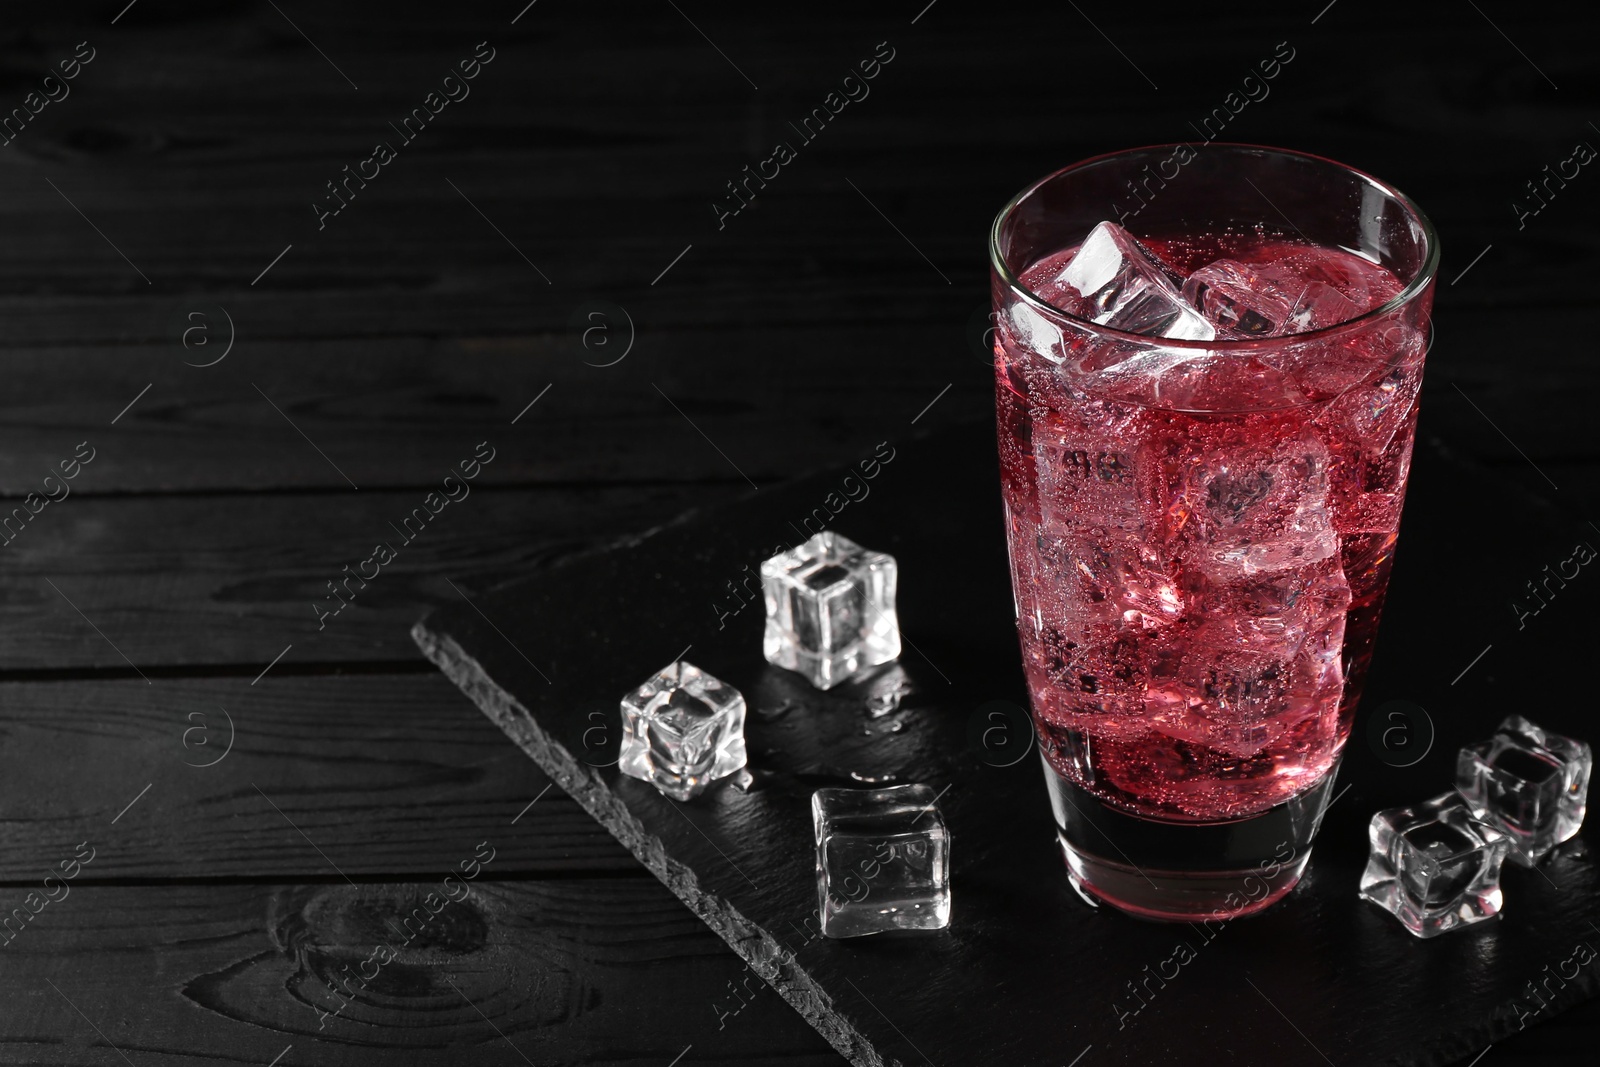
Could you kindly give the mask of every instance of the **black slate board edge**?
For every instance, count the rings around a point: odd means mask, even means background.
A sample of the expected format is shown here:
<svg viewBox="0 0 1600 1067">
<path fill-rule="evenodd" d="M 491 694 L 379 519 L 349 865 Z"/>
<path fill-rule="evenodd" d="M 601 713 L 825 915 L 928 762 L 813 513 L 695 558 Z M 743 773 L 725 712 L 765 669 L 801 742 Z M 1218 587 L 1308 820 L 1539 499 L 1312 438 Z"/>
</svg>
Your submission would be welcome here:
<svg viewBox="0 0 1600 1067">
<path fill-rule="evenodd" d="M 857 1067 L 885 1067 L 885 1062 L 867 1039 L 842 1015 L 832 1010 L 832 997 L 801 968 L 793 952 L 752 923 L 720 897 L 702 890 L 693 870 L 667 856 L 658 839 L 646 831 L 619 800 L 601 785 L 593 769 L 586 767 L 540 729 L 530 711 L 510 693 L 495 683 L 477 660 L 450 637 L 432 632 L 424 619 L 413 626 L 411 636 L 426 657 L 561 788 L 614 835 L 618 841 L 812 1025 L 843 1056 Z M 644 541 L 654 530 L 630 541 Z"/>
</svg>

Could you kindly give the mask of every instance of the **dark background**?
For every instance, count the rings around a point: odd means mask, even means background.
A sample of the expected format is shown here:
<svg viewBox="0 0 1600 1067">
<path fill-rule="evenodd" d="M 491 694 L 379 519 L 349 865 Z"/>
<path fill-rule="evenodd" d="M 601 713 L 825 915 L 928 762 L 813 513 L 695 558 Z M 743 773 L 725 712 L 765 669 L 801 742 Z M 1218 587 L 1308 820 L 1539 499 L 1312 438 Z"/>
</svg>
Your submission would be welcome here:
<svg viewBox="0 0 1600 1067">
<path fill-rule="evenodd" d="M 721 1032 L 710 1004 L 744 973 L 738 960 L 420 659 L 406 631 L 429 607 L 822 464 L 854 460 L 936 399 L 918 429 L 985 414 L 993 386 L 971 325 L 987 306 L 986 226 L 1011 194 L 1053 168 L 1116 147 L 1181 140 L 1286 41 L 1295 57 L 1229 124 L 1225 136 L 1327 154 L 1394 182 L 1432 214 L 1444 246 L 1421 432 L 1490 469 L 1481 498 L 1459 500 L 1461 523 L 1496 505 L 1497 478 L 1548 496 L 1580 527 L 1595 515 L 1593 273 L 1600 180 L 1587 165 L 1519 228 L 1516 203 L 1581 140 L 1600 147 L 1592 12 L 1494 2 L 1138 6 L 1072 2 L 1036 12 L 961 1 L 732 7 L 702 3 L 270 4 L 120 1 L 11 10 L 0 33 L 0 115 L 8 115 L 86 40 L 95 57 L 0 149 L 0 336 L 6 345 L 0 468 L 7 515 L 85 440 L 95 459 L 0 550 L 0 903 L 8 913 L 84 840 L 96 849 L 66 899 L 50 903 L 1 949 L 0 1061 L 56 1064 L 217 1060 L 298 1063 L 668 1063 L 830 1064 L 843 1062 L 768 990 Z M 307 894 L 347 879 L 406 907 L 488 839 L 496 853 L 478 882 L 520 949 L 495 968 L 450 969 L 481 931 L 442 928 L 431 955 L 363 1008 L 361 1039 L 321 1040 L 308 983 L 374 930 L 305 927 Z M 319 631 L 328 587 L 485 439 L 497 458 L 382 575 Z M 1487 1064 L 1578 1062 L 1600 1019 L 1591 1007 L 1562 1015 L 1488 1052 Z M 895 57 L 810 145 L 788 130 L 886 40 Z M 495 57 L 411 144 L 391 129 L 486 39 Z M 720 231 L 712 205 L 781 138 L 799 155 Z M 311 206 L 381 138 L 399 154 L 323 229 Z M 1513 615 L 1497 593 L 1478 617 L 1439 619 L 1463 666 Z M 1580 672 L 1585 664 L 1540 662 L 1535 632 L 1499 642 L 1478 671 Z M 1500 590 L 1560 560 L 1542 544 L 1460 576 Z"/>
</svg>

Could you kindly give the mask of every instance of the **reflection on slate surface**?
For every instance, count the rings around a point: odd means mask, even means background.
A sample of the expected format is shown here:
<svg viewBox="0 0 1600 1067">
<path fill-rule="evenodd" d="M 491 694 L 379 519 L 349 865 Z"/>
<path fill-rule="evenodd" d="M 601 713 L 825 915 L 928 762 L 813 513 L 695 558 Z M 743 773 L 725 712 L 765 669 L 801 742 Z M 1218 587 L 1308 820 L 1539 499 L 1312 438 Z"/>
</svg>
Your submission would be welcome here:
<svg viewBox="0 0 1600 1067">
<path fill-rule="evenodd" d="M 1419 444 L 1391 597 L 1365 702 L 1305 881 L 1283 902 L 1259 917 L 1202 926 L 1149 924 L 1082 903 L 1066 883 L 1036 757 L 999 759 L 983 748 L 990 725 L 1011 730 L 1003 702 L 1025 701 L 1005 562 L 991 424 L 974 424 L 898 443 L 896 461 L 838 519 L 837 530 L 900 561 L 900 618 L 907 644 L 899 660 L 823 694 L 762 660 L 760 605 L 730 614 L 727 590 L 783 543 L 839 481 L 836 471 L 797 481 L 476 597 L 476 606 L 441 610 L 414 628 L 419 645 L 496 723 L 856 1064 L 1067 1063 L 1092 1047 L 1082 1063 L 1443 1064 L 1595 993 L 1592 969 L 1538 994 L 1531 988 L 1586 940 L 1600 945 L 1600 886 L 1581 833 L 1537 870 L 1506 869 L 1504 916 L 1466 931 L 1421 943 L 1357 894 L 1372 811 L 1424 799 L 1451 786 L 1456 749 L 1489 733 L 1510 709 L 1527 706 L 1551 729 L 1581 737 L 1588 728 L 1567 665 L 1584 661 L 1584 630 L 1559 613 L 1579 606 L 1572 596 L 1520 630 L 1508 604 L 1541 560 L 1565 556 L 1587 527 L 1536 499 Z M 816 938 L 810 793 L 823 785 L 924 782 L 938 791 L 952 840 L 952 925 L 945 931 L 834 942 Z M 688 646 L 693 661 L 745 693 L 752 783 L 722 782 L 682 806 L 616 771 L 618 697 Z M 1407 763 L 1372 747 L 1371 709 L 1400 698 L 1425 708 L 1436 736 L 1425 757 Z M 716 1020 L 707 1009 L 705 1048 L 714 1048 Z M 1500 500 L 1465 516 L 1461 500 Z"/>
</svg>

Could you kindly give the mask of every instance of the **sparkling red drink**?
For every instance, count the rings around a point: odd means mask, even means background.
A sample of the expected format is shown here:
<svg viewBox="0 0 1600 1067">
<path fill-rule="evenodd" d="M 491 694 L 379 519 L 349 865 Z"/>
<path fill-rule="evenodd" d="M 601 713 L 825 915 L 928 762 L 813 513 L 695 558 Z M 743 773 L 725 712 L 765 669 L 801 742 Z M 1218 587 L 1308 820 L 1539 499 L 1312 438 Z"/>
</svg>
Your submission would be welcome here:
<svg viewBox="0 0 1600 1067">
<path fill-rule="evenodd" d="M 1337 164 L 1274 150 L 1214 145 L 1199 151 L 1168 187 L 1146 192 L 1136 213 L 1103 196 L 1110 176 L 1177 151 L 1173 147 L 1118 154 L 1062 171 L 1020 196 L 995 225 L 997 411 L 1005 512 L 1025 673 L 1066 858 L 1074 883 L 1094 897 L 1150 918 L 1226 917 L 1261 909 L 1291 889 L 1304 867 L 1370 657 L 1396 538 L 1414 431 L 1436 244 L 1424 218 L 1398 193 Z"/>
</svg>

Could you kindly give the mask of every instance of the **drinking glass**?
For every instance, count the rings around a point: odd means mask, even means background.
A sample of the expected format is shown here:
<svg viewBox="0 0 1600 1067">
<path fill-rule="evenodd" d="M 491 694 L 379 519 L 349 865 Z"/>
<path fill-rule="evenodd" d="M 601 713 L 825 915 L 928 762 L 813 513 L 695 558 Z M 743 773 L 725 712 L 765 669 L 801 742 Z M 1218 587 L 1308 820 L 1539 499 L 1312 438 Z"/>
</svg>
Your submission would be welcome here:
<svg viewBox="0 0 1600 1067">
<path fill-rule="evenodd" d="M 1067 167 L 1023 190 L 998 215 L 991 236 L 997 410 L 1004 507 L 1020 644 L 1048 789 L 1070 878 L 1080 891 L 1134 915 L 1167 920 L 1224 919 L 1265 909 L 1299 880 L 1332 786 L 1370 658 L 1397 534 L 1412 445 L 1439 245 L 1429 221 L 1400 191 L 1359 171 L 1309 154 L 1242 144 L 1181 144 L 1120 151 Z M 1113 231 L 1134 268 L 1103 287 L 1096 303 L 1064 298 L 1055 277 L 1100 282 Z M 1093 239 L 1098 266 L 1072 258 Z M 1199 313 L 1166 307 L 1177 293 Z M 1166 265 L 1149 272 L 1143 253 Z"/>
</svg>

